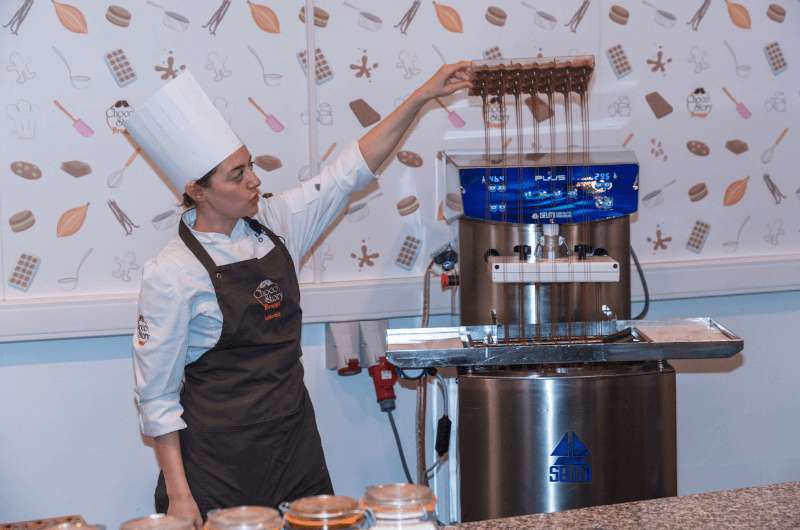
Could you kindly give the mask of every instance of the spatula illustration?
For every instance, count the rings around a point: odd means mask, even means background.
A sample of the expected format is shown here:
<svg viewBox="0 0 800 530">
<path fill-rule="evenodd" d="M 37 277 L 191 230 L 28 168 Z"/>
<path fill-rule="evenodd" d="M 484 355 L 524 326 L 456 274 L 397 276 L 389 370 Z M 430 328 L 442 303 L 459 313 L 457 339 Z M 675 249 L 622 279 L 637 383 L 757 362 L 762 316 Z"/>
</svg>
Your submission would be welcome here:
<svg viewBox="0 0 800 530">
<path fill-rule="evenodd" d="M 252 97 L 248 97 L 248 101 L 263 115 L 267 124 L 274 132 L 278 133 L 284 130 L 284 125 L 273 115 L 266 113 L 255 101 Z"/>
<path fill-rule="evenodd" d="M 446 105 L 438 98 L 434 98 L 437 103 L 446 111 L 448 115 L 448 119 L 453 126 L 457 128 L 462 128 L 465 126 L 465 122 L 461 116 L 454 111 L 450 111 Z"/>
<path fill-rule="evenodd" d="M 58 100 L 54 100 L 54 104 L 63 112 L 73 121 L 73 126 L 79 134 L 85 137 L 93 136 L 94 132 L 93 129 L 89 126 L 82 120 L 74 117 L 62 106 Z"/>
<path fill-rule="evenodd" d="M 746 107 L 744 103 L 736 100 L 728 90 L 726 87 L 721 88 L 727 96 L 733 101 L 736 106 L 736 110 L 741 117 L 745 119 L 749 119 L 752 115 L 751 111 Z"/>
</svg>

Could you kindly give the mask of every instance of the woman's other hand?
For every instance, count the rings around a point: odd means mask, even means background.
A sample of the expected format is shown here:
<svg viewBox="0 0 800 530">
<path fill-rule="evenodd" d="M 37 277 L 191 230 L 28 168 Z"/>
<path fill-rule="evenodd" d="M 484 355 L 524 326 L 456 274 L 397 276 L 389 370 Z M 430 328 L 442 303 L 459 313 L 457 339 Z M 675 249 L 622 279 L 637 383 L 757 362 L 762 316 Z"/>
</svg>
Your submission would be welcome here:
<svg viewBox="0 0 800 530">
<path fill-rule="evenodd" d="M 471 68 L 471 61 L 463 61 L 453 64 L 446 64 L 439 68 L 435 74 L 416 91 L 427 100 L 450 95 L 459 90 L 473 86 L 470 80 Z"/>
<path fill-rule="evenodd" d="M 168 514 L 186 520 L 192 520 L 195 530 L 203 530 L 203 520 L 198 507 L 193 497 L 189 495 L 176 498 L 170 497 L 169 501 Z"/>
</svg>

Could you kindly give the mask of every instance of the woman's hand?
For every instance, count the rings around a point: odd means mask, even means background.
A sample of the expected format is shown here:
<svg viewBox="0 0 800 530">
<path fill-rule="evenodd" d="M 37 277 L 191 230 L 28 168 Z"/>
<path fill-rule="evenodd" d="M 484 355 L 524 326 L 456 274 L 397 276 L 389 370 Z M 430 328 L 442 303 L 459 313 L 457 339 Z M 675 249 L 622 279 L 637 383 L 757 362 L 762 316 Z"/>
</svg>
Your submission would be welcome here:
<svg viewBox="0 0 800 530">
<path fill-rule="evenodd" d="M 462 61 L 457 63 L 444 65 L 426 82 L 420 87 L 417 91 L 426 101 L 438 97 L 448 96 L 459 90 L 473 86 L 470 80 L 470 69 L 471 65 L 470 61 Z"/>
<path fill-rule="evenodd" d="M 186 520 L 192 520 L 195 530 L 203 530 L 203 520 L 198 507 L 194 499 L 191 495 L 174 498 L 170 497 L 169 500 L 168 515 L 174 516 Z"/>
</svg>

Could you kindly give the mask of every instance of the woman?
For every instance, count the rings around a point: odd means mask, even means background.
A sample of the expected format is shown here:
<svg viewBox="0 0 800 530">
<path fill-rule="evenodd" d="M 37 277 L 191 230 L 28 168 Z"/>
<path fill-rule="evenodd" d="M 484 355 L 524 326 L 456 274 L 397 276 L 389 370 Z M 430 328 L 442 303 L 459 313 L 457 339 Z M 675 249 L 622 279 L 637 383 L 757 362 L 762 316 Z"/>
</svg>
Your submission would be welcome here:
<svg viewBox="0 0 800 530">
<path fill-rule="evenodd" d="M 136 397 L 142 434 L 151 438 L 161 470 L 155 495 L 157 511 L 192 519 L 199 530 L 208 509 L 249 504 L 277 506 L 281 502 L 332 491 L 312 407 L 303 380 L 300 343 L 301 315 L 297 263 L 347 204 L 350 193 L 363 188 L 394 149 L 421 108 L 433 97 L 445 96 L 468 86 L 468 62 L 443 66 L 395 110 L 324 169 L 320 175 L 287 192 L 265 199 L 261 197 L 259 179 L 252 170 L 252 155 L 231 130 L 187 71 L 140 106 L 126 125 L 130 134 L 175 189 L 184 191 L 184 204 L 191 207 L 183 214 L 178 236 L 145 265 L 139 303 L 139 318 L 133 346 Z"/>
</svg>

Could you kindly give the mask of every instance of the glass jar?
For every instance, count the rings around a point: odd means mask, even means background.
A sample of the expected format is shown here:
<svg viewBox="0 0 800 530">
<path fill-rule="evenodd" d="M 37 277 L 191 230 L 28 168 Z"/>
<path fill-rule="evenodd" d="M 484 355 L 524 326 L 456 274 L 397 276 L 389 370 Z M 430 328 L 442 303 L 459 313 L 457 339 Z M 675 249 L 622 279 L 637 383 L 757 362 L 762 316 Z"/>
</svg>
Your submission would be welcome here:
<svg viewBox="0 0 800 530">
<path fill-rule="evenodd" d="M 125 522 L 120 526 L 120 530 L 193 530 L 193 522 L 189 520 L 168 515 L 162 514 L 153 514 L 148 516 L 134 519 Z"/>
<path fill-rule="evenodd" d="M 359 507 L 355 499 L 344 496 L 320 495 L 298 499 L 287 506 L 284 520 L 285 530 L 346 530 L 367 528 L 364 510 Z"/>
<path fill-rule="evenodd" d="M 372 486 L 368 487 L 360 503 L 362 507 L 370 513 L 373 520 L 369 528 L 384 530 L 403 529 L 426 530 L 434 530 L 438 528 L 435 512 L 436 499 L 430 488 L 420 485 L 400 483 Z"/>
<path fill-rule="evenodd" d="M 257 506 L 240 506 L 228 508 L 211 510 L 207 515 L 207 522 L 205 526 L 205 530 L 279 530 L 282 525 L 282 520 L 278 511 L 272 508 Z"/>
</svg>

